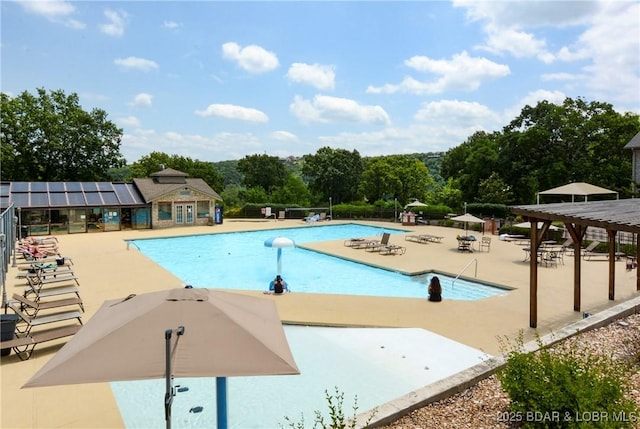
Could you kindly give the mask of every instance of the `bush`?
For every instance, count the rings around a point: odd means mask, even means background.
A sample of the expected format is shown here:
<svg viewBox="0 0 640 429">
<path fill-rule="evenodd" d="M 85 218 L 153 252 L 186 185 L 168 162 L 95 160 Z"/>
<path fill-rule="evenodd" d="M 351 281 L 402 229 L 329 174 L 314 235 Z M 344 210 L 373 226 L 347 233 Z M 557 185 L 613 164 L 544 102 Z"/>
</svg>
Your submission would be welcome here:
<svg viewBox="0 0 640 429">
<path fill-rule="evenodd" d="M 575 428 L 579 427 L 602 428 L 622 428 L 633 427 L 639 411 L 633 400 L 625 397 L 625 390 L 632 388 L 629 384 L 630 367 L 614 360 L 609 356 L 591 354 L 562 345 L 551 348 L 544 347 L 538 338 L 540 350 L 534 353 L 523 352 L 522 332 L 516 343 L 507 353 L 507 365 L 498 373 L 498 377 L 511 400 L 510 410 L 515 419 L 521 421 L 523 427 Z"/>
<path fill-rule="evenodd" d="M 327 401 L 329 409 L 329 421 L 326 422 L 322 414 L 319 410 L 315 410 L 315 419 L 312 428 L 327 429 L 355 429 L 356 425 L 355 417 L 356 417 L 358 408 L 357 401 L 357 396 L 354 398 L 353 415 L 350 419 L 346 418 L 343 409 L 344 393 L 339 391 L 338 387 L 335 385 L 335 395 L 331 395 L 325 389 L 325 397 Z M 301 416 L 301 420 L 297 422 L 292 421 L 287 415 L 286 417 L 287 427 L 294 429 L 303 429 L 308 426 L 305 425 L 304 416 Z M 365 423 L 365 427 L 369 424 L 377 412 L 376 407 Z M 281 423 L 280 428 L 284 427 Z"/>
</svg>

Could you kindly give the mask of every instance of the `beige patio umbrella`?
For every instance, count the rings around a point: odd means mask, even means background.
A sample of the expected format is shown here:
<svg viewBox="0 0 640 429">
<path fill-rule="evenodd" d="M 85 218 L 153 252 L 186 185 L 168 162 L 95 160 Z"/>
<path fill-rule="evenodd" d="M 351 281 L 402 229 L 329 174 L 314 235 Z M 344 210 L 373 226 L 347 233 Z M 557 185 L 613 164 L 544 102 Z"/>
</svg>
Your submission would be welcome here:
<svg viewBox="0 0 640 429">
<path fill-rule="evenodd" d="M 463 215 L 461 215 L 451 218 L 451 220 L 459 222 L 464 222 L 465 224 L 465 235 L 467 235 L 468 227 L 468 223 L 485 223 L 485 221 L 470 214 L 466 213 Z"/>
<path fill-rule="evenodd" d="M 616 194 L 616 200 L 618 195 L 618 192 L 583 182 L 574 182 L 559 187 L 539 192 L 537 196 L 537 204 L 540 204 L 539 199 L 540 195 L 572 195 L 572 202 L 574 202 L 575 196 L 584 196 L 584 201 L 587 201 L 588 196 L 593 195 Z"/>
<path fill-rule="evenodd" d="M 226 376 L 284 375 L 300 373 L 291 353 L 274 301 L 267 299 L 206 289 L 187 287 L 137 295 L 105 302 L 72 339 L 22 387 L 32 387 L 161 378 L 167 378 L 167 393 L 165 399 L 166 426 L 170 428 L 170 407 L 174 392 L 169 383 L 171 377 L 217 377 L 218 427 L 226 427 Z"/>
<path fill-rule="evenodd" d="M 428 205 L 417 200 L 416 200 L 412 202 L 406 205 L 405 206 L 405 210 L 406 208 L 421 207 L 427 207 Z"/>
</svg>

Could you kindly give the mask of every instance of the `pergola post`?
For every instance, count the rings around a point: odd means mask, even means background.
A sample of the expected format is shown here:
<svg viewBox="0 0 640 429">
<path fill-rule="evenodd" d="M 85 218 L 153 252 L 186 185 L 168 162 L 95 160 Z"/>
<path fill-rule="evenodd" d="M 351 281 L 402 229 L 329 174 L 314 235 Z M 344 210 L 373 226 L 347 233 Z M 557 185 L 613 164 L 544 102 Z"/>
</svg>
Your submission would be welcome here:
<svg viewBox="0 0 640 429">
<path fill-rule="evenodd" d="M 615 254 L 615 242 L 617 231 L 611 230 L 607 230 L 609 241 L 609 262 L 609 277 L 608 300 L 615 300 L 615 261 L 616 263 Z"/>
</svg>

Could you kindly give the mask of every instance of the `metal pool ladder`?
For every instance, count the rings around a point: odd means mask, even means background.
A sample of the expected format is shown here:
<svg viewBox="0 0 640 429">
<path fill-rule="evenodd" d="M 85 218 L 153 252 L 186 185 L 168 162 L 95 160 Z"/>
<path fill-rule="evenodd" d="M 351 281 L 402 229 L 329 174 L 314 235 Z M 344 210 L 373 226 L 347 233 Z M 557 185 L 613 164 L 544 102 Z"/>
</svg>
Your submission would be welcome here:
<svg viewBox="0 0 640 429">
<path fill-rule="evenodd" d="M 463 273 L 472 263 L 475 263 L 475 270 L 474 277 L 477 277 L 477 258 L 475 258 L 465 265 L 465 266 L 460 272 L 454 279 L 452 282 L 452 289 L 455 283 L 455 282 Z"/>
</svg>

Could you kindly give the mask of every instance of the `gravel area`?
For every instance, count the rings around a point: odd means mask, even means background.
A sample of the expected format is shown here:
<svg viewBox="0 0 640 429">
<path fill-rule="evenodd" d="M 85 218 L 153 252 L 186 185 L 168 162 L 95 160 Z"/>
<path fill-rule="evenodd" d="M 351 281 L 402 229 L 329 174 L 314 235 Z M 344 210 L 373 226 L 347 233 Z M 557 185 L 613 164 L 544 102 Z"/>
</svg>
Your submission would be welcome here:
<svg viewBox="0 0 640 429">
<path fill-rule="evenodd" d="M 518 423 L 508 422 L 509 399 L 496 376 L 492 376 L 464 391 L 445 399 L 416 410 L 393 423 L 383 427 L 398 429 L 424 429 L 439 428 L 472 429 L 515 428 L 520 427 Z M 627 393 L 640 406 L 640 339 L 640 313 L 616 321 L 604 327 L 584 333 L 566 340 L 573 347 L 583 348 L 594 353 L 602 353 L 602 351 L 613 351 L 613 358 L 629 362 L 635 360 L 634 366 L 635 371 L 632 377 L 632 389 Z M 640 428 L 640 421 L 633 427 Z M 636 417 L 640 420 L 640 415 Z"/>
</svg>

